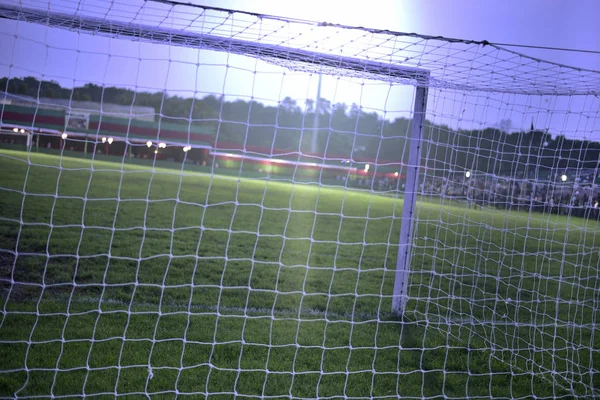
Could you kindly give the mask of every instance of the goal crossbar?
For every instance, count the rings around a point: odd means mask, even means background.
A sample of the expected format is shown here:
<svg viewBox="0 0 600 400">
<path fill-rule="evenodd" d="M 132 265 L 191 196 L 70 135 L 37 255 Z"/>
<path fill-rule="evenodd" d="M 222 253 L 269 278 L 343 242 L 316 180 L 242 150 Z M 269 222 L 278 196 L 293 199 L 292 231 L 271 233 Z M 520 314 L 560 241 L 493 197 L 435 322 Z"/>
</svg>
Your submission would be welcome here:
<svg viewBox="0 0 600 400">
<path fill-rule="evenodd" d="M 285 63 L 287 68 L 293 63 L 315 66 L 315 72 L 326 72 L 334 69 L 337 75 L 345 75 L 340 72 L 345 71 L 346 75 L 381 79 L 385 77 L 392 82 L 413 82 L 420 86 L 428 86 L 430 75 L 428 70 L 350 57 L 335 55 L 314 51 L 243 40 L 185 31 L 181 29 L 167 29 L 137 24 L 119 22 L 114 20 L 93 18 L 39 10 L 28 8 L 18 8 L 0 5 L 0 18 L 5 19 L 45 25 L 102 36 L 127 38 L 155 44 L 166 44 L 184 47 L 210 50 L 254 57 L 274 64 Z"/>
</svg>

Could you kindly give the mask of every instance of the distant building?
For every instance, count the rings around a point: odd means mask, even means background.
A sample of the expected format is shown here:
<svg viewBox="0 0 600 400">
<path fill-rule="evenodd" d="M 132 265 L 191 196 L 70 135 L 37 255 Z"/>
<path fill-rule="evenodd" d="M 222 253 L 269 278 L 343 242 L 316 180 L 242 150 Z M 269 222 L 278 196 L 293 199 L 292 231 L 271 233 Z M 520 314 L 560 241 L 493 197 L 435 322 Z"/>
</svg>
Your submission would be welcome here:
<svg viewBox="0 0 600 400">
<path fill-rule="evenodd" d="M 31 107 L 48 110 L 60 110 L 78 117 L 85 115 L 89 116 L 94 115 L 99 115 L 137 120 L 149 122 L 155 122 L 156 111 L 153 107 L 120 105 L 87 101 L 73 101 L 69 99 L 43 98 L 38 99 L 31 97 L 6 93 L 0 94 L 0 104 Z"/>
</svg>

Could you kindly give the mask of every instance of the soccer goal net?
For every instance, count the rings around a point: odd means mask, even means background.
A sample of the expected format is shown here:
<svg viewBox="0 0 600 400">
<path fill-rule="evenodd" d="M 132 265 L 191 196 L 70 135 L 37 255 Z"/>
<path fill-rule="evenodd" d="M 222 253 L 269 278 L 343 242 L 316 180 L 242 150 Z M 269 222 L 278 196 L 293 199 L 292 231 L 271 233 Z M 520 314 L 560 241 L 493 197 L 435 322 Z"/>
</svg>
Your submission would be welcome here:
<svg viewBox="0 0 600 400">
<path fill-rule="evenodd" d="M 600 306 L 599 164 L 600 156 L 600 73 L 535 59 L 489 43 L 358 28 L 161 1 L 5 0 L 0 8 L 0 398 L 78 398 L 82 397 L 199 398 L 571 398 L 600 396 L 600 337 L 596 332 Z"/>
</svg>

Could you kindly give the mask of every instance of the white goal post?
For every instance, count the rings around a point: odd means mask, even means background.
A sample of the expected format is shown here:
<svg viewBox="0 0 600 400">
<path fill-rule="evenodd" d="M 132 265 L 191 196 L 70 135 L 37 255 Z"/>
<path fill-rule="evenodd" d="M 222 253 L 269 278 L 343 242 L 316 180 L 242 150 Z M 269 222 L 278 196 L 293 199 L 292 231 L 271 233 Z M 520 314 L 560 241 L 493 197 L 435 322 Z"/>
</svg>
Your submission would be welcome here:
<svg viewBox="0 0 600 400">
<path fill-rule="evenodd" d="M 394 283 L 392 310 L 395 314 L 403 315 L 408 298 L 408 288 L 410 269 L 414 221 L 416 214 L 416 201 L 419 190 L 419 182 L 421 158 L 423 143 L 423 135 L 426 111 L 428 90 L 426 86 L 418 86 L 415 94 L 413 122 L 408 153 L 408 160 L 402 217 L 400 229 L 400 236 L 398 252 L 398 258 Z"/>
<path fill-rule="evenodd" d="M 283 49 L 276 46 L 202 34 L 196 34 L 120 23 L 116 21 L 99 20 L 87 17 L 79 19 L 67 14 L 53 13 L 33 9 L 0 7 L 0 18 L 12 19 L 34 23 L 53 24 L 65 29 L 72 29 L 110 37 L 129 38 L 160 44 L 167 42 L 171 45 L 222 51 L 226 49 L 228 53 L 248 54 L 278 64 L 297 63 L 301 65 L 313 66 L 324 73 L 334 73 L 339 75 L 344 70 L 351 76 L 357 75 L 370 77 L 376 79 L 383 74 L 389 79 L 399 82 L 416 84 L 417 88 L 414 102 L 412 134 L 410 140 L 406 182 L 397 266 L 392 311 L 402 315 L 408 296 L 407 292 L 410 269 L 413 222 L 419 183 L 421 152 L 427 101 L 427 86 L 429 82 L 429 72 L 423 69 L 404 67 L 400 65 L 388 65 L 367 60 L 348 57 L 341 58 L 323 53 L 298 49 Z"/>
</svg>

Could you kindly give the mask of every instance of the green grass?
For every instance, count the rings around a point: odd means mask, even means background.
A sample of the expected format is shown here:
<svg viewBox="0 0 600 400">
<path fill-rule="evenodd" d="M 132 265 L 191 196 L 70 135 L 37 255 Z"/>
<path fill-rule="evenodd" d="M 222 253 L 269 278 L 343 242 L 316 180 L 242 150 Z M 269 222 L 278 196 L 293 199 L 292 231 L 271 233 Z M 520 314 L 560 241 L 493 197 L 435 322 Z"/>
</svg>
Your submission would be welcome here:
<svg viewBox="0 0 600 400">
<path fill-rule="evenodd" d="M 144 166 L 0 150 L 0 397 L 55 396 L 139 397 L 170 398 L 186 395 L 215 398 L 274 396 L 283 398 L 348 397 L 533 397 L 579 397 L 599 394 L 600 337 L 594 331 L 598 316 L 598 223 L 577 218 L 469 208 L 453 203 L 419 202 L 407 315 L 401 320 L 390 313 L 402 206 L 401 200 L 366 192 L 205 174 Z"/>
</svg>

